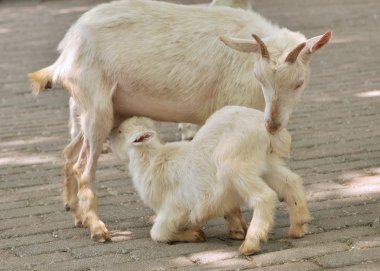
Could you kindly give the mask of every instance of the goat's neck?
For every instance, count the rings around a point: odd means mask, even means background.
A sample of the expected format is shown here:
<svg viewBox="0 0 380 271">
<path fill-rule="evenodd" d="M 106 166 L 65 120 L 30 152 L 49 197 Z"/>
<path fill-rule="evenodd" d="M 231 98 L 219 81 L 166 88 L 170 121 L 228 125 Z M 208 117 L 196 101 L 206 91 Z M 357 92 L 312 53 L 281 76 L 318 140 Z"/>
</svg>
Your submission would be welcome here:
<svg viewBox="0 0 380 271">
<path fill-rule="evenodd" d="M 161 149 L 162 145 L 159 141 L 155 141 L 143 146 L 139 146 L 132 149 L 129 153 L 130 163 L 130 167 L 132 167 L 140 172 L 140 174 L 146 171 L 149 166 L 156 155 L 159 151 Z"/>
<path fill-rule="evenodd" d="M 250 56 L 243 54 L 239 54 L 231 50 L 231 52 L 227 51 L 226 58 L 226 62 L 234 63 L 230 65 L 221 65 L 219 72 L 221 74 L 217 89 L 213 97 L 210 101 L 211 105 L 203 116 L 208 116 L 217 110 L 227 105 L 238 105 L 252 107 L 262 111 L 264 111 L 265 103 L 261 87 L 259 83 L 253 74 L 253 65 L 257 58 L 255 55 Z M 239 94 L 234 90 L 238 90 Z"/>
<path fill-rule="evenodd" d="M 165 194 L 159 192 L 160 183 L 155 180 L 159 177 L 152 173 L 152 166 L 154 166 L 154 160 L 157 155 L 160 151 L 162 144 L 158 142 L 149 143 L 149 146 L 140 146 L 135 149 L 130 151 L 129 156 L 130 160 L 129 165 L 130 172 L 132 173 L 132 177 L 133 183 L 144 203 L 157 212 L 162 204 L 162 198 Z"/>
</svg>

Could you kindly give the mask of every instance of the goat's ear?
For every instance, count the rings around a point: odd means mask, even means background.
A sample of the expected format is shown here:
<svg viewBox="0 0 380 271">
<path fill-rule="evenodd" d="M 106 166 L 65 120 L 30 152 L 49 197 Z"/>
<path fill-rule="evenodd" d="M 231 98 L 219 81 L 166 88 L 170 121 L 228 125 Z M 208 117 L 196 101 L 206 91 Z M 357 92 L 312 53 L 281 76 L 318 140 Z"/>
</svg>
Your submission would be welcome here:
<svg viewBox="0 0 380 271">
<path fill-rule="evenodd" d="M 260 52 L 260 46 L 254 40 L 250 39 L 230 38 L 232 37 L 221 36 L 220 39 L 224 44 L 231 48 L 241 52 L 251 53 L 252 52 L 256 52 L 256 53 Z"/>
<path fill-rule="evenodd" d="M 306 54 L 310 55 L 314 53 L 321 48 L 327 44 L 330 40 L 332 36 L 332 32 L 330 31 L 328 32 L 327 32 L 323 35 L 318 36 L 311 38 L 306 41 L 306 45 L 304 50 L 306 50 Z"/>
<path fill-rule="evenodd" d="M 134 145 L 140 145 L 148 143 L 155 138 L 156 134 L 156 132 L 154 131 L 145 131 L 134 134 L 131 138 L 131 143 Z"/>
</svg>

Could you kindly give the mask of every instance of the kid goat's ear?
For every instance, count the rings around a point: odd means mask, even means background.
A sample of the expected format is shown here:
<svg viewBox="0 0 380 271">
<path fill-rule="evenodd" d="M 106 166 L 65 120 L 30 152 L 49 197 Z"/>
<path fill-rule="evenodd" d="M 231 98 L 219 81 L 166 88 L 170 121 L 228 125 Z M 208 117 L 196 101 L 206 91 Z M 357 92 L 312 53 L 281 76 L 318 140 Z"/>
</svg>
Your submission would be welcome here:
<svg viewBox="0 0 380 271">
<path fill-rule="evenodd" d="M 131 138 L 131 141 L 133 145 L 142 145 L 148 143 L 155 138 L 156 134 L 156 132 L 154 131 L 145 131 L 134 134 Z"/>
</svg>

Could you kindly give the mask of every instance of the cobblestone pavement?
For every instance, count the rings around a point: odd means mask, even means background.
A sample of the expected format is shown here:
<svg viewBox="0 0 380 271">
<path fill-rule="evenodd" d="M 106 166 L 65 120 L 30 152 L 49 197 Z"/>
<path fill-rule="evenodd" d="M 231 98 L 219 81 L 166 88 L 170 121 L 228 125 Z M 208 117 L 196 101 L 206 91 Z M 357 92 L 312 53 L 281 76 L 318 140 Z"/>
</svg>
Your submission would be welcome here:
<svg viewBox="0 0 380 271">
<path fill-rule="evenodd" d="M 114 234 L 112 243 L 99 244 L 90 240 L 88 230 L 73 227 L 73 219 L 64 210 L 61 197 L 63 158 L 61 152 L 69 138 L 67 126 L 68 110 L 68 95 L 60 89 L 46 92 L 37 99 L 32 96 L 25 74 L 50 64 L 57 56 L 55 48 L 69 26 L 84 12 L 100 1 L 96 0 L 63 1 L 0 1 L 0 253 L 0 270 L 162 270 L 172 269 L 187 270 L 244 270 L 249 269 L 270 271 L 345 270 L 380 270 L 380 53 L 380 0 L 321 0 L 317 1 L 289 0 L 253 1 L 254 8 L 268 18 L 293 30 L 298 30 L 309 36 L 319 35 L 328 30 L 334 30 L 333 42 L 313 59 L 311 81 L 291 119 L 290 127 L 293 137 L 291 168 L 304 177 L 310 209 L 314 218 L 310 226 L 310 234 L 297 241 L 286 237 L 288 227 L 287 214 L 283 205 L 279 205 L 276 215 L 276 224 L 268 242 L 263 245 L 261 254 L 250 257 L 238 256 L 239 242 L 228 239 L 223 219 L 212 220 L 204 226 L 208 239 L 205 243 L 167 245 L 153 242 L 149 237 L 148 216 L 153 213 L 142 204 L 130 183 L 125 167 L 110 154 L 103 154 L 98 165 L 97 182 L 100 216 Z M 161 127 L 166 139 L 175 140 L 174 124 L 166 124 Z M 247 218 L 251 215 L 245 212 Z"/>
</svg>

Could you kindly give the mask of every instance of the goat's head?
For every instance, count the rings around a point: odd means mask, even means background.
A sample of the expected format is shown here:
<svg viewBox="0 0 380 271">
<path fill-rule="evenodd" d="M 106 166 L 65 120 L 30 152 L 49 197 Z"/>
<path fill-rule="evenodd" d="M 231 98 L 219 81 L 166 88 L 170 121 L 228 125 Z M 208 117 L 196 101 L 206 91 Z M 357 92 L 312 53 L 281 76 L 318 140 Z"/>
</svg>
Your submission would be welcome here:
<svg viewBox="0 0 380 271">
<path fill-rule="evenodd" d="M 119 127 L 112 130 L 110 139 L 112 152 L 117 155 L 120 159 L 124 160 L 128 160 L 128 152 L 132 147 L 136 147 L 143 146 L 149 143 L 156 138 L 156 133 L 154 130 L 154 125 L 153 121 L 147 118 L 143 117 L 133 117 L 124 121 Z"/>
<path fill-rule="evenodd" d="M 199 128 L 199 126 L 195 124 L 187 123 L 179 123 L 178 126 L 177 130 L 179 135 L 181 136 L 181 140 L 183 141 L 188 140 L 192 140 L 197 132 Z"/>
<path fill-rule="evenodd" d="M 265 116 L 267 129 L 270 133 L 274 133 L 281 127 L 286 127 L 295 104 L 301 94 L 308 84 L 310 71 L 309 64 L 310 57 L 319 49 L 329 42 L 332 35 L 330 31 L 323 35 L 315 37 L 295 45 L 291 50 L 286 49 L 281 53 L 281 49 L 288 47 L 286 40 L 277 39 L 275 42 L 268 41 L 268 47 L 257 35 L 252 34 L 253 39 L 243 39 L 224 37 L 220 39 L 228 46 L 241 52 L 255 53 L 260 56 L 254 64 L 253 73 L 261 86 L 265 100 Z M 278 48 L 271 48 L 272 43 L 278 43 L 273 46 Z M 281 43 L 282 47 L 277 45 Z"/>
</svg>

